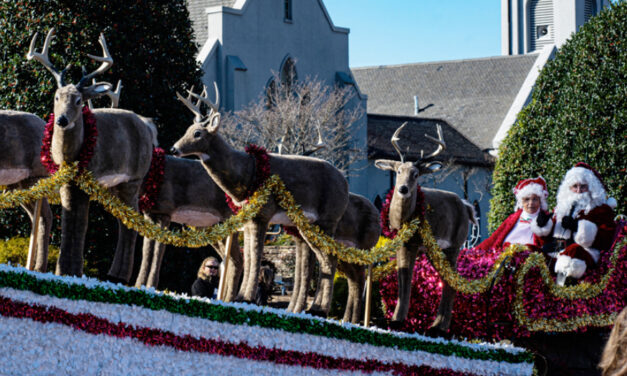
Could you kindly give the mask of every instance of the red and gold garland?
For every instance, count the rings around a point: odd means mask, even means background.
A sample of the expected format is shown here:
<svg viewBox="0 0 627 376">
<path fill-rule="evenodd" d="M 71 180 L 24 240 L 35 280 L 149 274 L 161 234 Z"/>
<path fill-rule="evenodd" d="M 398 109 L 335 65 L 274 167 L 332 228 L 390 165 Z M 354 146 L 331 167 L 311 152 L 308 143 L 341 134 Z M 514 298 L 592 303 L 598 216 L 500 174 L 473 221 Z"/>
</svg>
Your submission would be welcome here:
<svg viewBox="0 0 627 376">
<path fill-rule="evenodd" d="M 78 159 L 78 165 L 79 173 L 86 169 L 93 155 L 97 139 L 98 132 L 95 118 L 88 106 L 84 106 L 82 112 L 84 128 L 84 138 Z M 45 127 L 40 156 L 41 163 L 51 175 L 57 172 L 59 165 L 54 162 L 51 156 L 51 145 L 54 129 L 54 113 L 50 113 L 48 122 Z"/>
<path fill-rule="evenodd" d="M 146 212 L 153 208 L 158 198 L 164 178 L 165 160 L 165 152 L 162 148 L 156 147 L 153 150 L 150 168 L 142 186 L 143 193 L 139 199 L 139 208 L 141 212 Z"/>
<path fill-rule="evenodd" d="M 249 144 L 245 149 L 246 153 L 247 153 L 255 158 L 255 178 L 252 185 L 248 190 L 247 197 L 249 197 L 260 188 L 270 175 L 270 165 L 269 163 L 270 157 L 267 151 L 264 147 L 253 144 Z M 241 207 L 236 205 L 228 194 L 225 193 L 226 201 L 233 213 L 237 214 Z"/>
<path fill-rule="evenodd" d="M 382 235 L 393 240 L 396 236 L 398 231 L 394 230 L 389 227 L 389 212 L 392 198 L 394 193 L 395 187 L 392 187 L 387 194 L 383 205 L 381 210 L 380 217 L 380 224 L 382 231 Z M 417 200 L 416 204 L 419 209 L 418 218 L 424 218 L 425 212 L 424 198 L 424 194 L 419 184 L 417 184 Z"/>
</svg>

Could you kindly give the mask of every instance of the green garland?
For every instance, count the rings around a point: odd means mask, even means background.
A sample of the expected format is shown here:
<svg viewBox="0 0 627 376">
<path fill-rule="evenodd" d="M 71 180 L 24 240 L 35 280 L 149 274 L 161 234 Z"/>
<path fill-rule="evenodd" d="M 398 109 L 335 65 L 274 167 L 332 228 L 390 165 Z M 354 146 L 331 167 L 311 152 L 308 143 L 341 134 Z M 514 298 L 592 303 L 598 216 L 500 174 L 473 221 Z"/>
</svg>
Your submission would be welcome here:
<svg viewBox="0 0 627 376">
<path fill-rule="evenodd" d="M 452 343 L 436 343 L 410 337 L 400 337 L 390 334 L 355 327 L 349 328 L 328 321 L 314 320 L 289 315 L 283 316 L 270 312 L 243 309 L 225 305 L 212 304 L 194 299 L 187 300 L 165 295 L 153 295 L 138 289 L 113 289 L 97 286 L 92 288 L 78 284 L 70 284 L 59 281 L 40 279 L 26 273 L 0 271 L 0 286 L 22 290 L 29 290 L 37 294 L 53 296 L 66 299 L 118 304 L 133 305 L 154 310 L 162 310 L 191 317 L 199 317 L 214 321 L 239 325 L 257 326 L 265 328 L 277 329 L 293 333 L 300 333 L 344 340 L 356 343 L 385 347 L 392 347 L 410 351 L 424 351 L 430 353 L 484 360 L 505 361 L 511 363 L 526 363 L 533 362 L 533 354 L 527 352 L 513 353 L 500 349 L 491 349 L 487 351 L 480 351 Z"/>
</svg>

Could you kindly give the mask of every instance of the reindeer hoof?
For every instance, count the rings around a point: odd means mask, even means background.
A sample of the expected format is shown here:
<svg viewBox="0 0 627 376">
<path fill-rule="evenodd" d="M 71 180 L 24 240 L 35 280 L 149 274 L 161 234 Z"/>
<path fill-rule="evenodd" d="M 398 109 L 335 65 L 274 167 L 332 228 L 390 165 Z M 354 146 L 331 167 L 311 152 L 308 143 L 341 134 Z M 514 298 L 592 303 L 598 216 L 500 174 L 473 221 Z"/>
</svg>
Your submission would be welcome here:
<svg viewBox="0 0 627 376">
<path fill-rule="evenodd" d="M 443 338 L 448 339 L 452 338 L 451 332 L 440 329 L 442 328 L 436 327 L 431 327 L 426 331 L 424 335 L 429 337 L 436 338 Z"/>
<path fill-rule="evenodd" d="M 389 330 L 398 331 L 402 331 L 404 325 L 404 321 L 392 320 L 388 322 L 388 328 Z"/>
<path fill-rule="evenodd" d="M 304 312 L 306 313 L 316 317 L 326 318 L 327 317 L 327 313 L 321 310 L 315 309 L 311 309 L 313 310 L 308 310 Z"/>
<path fill-rule="evenodd" d="M 118 284 L 126 285 L 128 282 L 125 280 L 121 278 L 109 275 L 106 276 L 106 281 L 107 281 L 114 284 L 120 283 Z"/>
</svg>

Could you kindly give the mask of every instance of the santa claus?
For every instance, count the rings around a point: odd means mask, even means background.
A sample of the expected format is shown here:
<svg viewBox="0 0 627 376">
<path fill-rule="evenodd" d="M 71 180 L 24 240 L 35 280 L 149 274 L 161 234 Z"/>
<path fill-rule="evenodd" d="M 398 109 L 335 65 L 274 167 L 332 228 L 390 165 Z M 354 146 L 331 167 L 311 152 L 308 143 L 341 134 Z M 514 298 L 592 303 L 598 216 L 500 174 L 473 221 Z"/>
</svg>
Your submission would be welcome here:
<svg viewBox="0 0 627 376">
<path fill-rule="evenodd" d="M 531 227 L 533 221 L 542 211 L 547 216 L 547 200 L 548 194 L 546 182 L 542 177 L 532 179 L 526 179 L 520 180 L 513 190 L 516 201 L 515 212 L 508 217 L 497 229 L 492 235 L 477 246 L 477 248 L 485 250 L 506 248 L 509 244 L 523 244 L 535 249 L 539 249 L 543 243 L 543 239 L 533 233 Z"/>
<path fill-rule="evenodd" d="M 599 260 L 601 252 L 608 250 L 611 246 L 616 226 L 614 219 L 614 210 L 617 201 L 612 198 L 608 199 L 606 189 L 599 174 L 587 164 L 580 162 L 567 172 L 557 192 L 557 202 L 553 217 L 538 216 L 532 226 L 535 234 L 541 236 L 551 235 L 556 240 L 558 245 L 554 270 L 557 274 L 557 283 L 563 285 L 567 277 L 578 279 L 582 277 L 587 269 L 595 266 Z"/>
</svg>

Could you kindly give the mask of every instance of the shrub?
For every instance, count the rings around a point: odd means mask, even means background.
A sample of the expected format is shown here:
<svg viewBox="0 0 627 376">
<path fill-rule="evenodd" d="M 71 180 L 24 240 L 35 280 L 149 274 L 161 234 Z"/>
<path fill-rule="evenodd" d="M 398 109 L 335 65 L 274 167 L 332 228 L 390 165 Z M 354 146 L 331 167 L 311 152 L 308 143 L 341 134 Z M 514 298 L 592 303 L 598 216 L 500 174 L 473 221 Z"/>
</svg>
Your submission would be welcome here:
<svg viewBox="0 0 627 376">
<path fill-rule="evenodd" d="M 617 213 L 624 212 L 627 195 L 627 75 L 627 1 L 614 3 L 588 22 L 561 47 L 555 58 L 543 68 L 536 83 L 531 102 L 519 113 L 517 120 L 499 150 L 499 158 L 496 164 L 493 177 L 494 185 L 489 218 L 490 227 L 493 231 L 513 209 L 515 201 L 511 191 L 519 179 L 542 175 L 547 181 L 550 190 L 549 205 L 554 207 L 557 188 L 566 171 L 580 161 L 586 162 L 600 172 L 611 196 L 618 201 Z"/>
<path fill-rule="evenodd" d="M 7 240 L 0 240 L 0 263 L 10 263 L 14 265 L 26 265 L 30 239 L 23 237 L 14 237 Z M 51 245 L 49 248 L 47 271 L 54 271 L 55 266 L 59 255 L 59 248 Z"/>
</svg>

